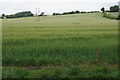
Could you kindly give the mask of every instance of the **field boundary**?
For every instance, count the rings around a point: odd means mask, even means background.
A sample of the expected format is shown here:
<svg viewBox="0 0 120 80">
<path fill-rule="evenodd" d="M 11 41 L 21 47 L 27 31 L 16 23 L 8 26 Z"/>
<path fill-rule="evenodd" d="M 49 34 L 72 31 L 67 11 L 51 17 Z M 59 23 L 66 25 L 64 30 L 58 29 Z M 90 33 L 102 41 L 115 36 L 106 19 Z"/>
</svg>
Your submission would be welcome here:
<svg viewBox="0 0 120 80">
<path fill-rule="evenodd" d="M 116 19 L 117 21 L 118 17 L 112 15 L 108 12 L 104 12 L 103 15 L 103 17 L 111 19 Z"/>
</svg>

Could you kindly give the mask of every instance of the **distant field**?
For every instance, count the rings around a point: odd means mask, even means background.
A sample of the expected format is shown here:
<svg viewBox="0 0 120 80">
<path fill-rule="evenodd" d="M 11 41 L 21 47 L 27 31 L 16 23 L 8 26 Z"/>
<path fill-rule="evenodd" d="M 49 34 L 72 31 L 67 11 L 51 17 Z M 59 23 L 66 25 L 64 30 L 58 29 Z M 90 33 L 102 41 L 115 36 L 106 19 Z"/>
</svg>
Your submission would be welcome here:
<svg viewBox="0 0 120 80">
<path fill-rule="evenodd" d="M 85 14 L 68 15 L 58 16 L 52 16 L 42 17 L 41 16 L 40 21 L 36 21 L 35 17 L 24 18 L 12 19 L 4 19 L 3 22 L 3 78 L 10 77 L 14 78 L 17 77 L 22 78 L 20 77 L 25 77 L 29 78 L 33 77 L 57 77 L 61 78 L 62 77 L 66 78 L 67 77 L 78 78 L 89 77 L 87 78 L 94 77 L 117 77 L 118 72 L 117 71 L 117 64 L 118 56 L 117 58 L 118 46 L 118 29 L 117 24 L 118 26 L 118 22 L 117 20 L 113 20 L 102 17 L 102 13 L 87 13 Z M 100 66 L 96 64 L 96 55 L 98 52 L 100 60 L 99 62 Z M 91 73 L 90 75 L 88 74 Z"/>
</svg>

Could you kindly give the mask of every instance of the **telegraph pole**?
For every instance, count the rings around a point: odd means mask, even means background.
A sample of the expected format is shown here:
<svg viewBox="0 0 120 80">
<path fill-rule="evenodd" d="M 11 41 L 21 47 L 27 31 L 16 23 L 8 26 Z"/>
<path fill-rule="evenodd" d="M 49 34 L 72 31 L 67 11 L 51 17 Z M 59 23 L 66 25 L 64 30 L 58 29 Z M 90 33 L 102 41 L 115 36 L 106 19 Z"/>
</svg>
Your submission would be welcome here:
<svg viewBox="0 0 120 80">
<path fill-rule="evenodd" d="M 40 13 L 40 9 L 38 8 L 36 8 L 36 21 L 39 21 L 40 19 L 40 15 L 39 17 Z"/>
<path fill-rule="evenodd" d="M 40 9 L 38 7 L 38 20 L 40 20 Z"/>
</svg>

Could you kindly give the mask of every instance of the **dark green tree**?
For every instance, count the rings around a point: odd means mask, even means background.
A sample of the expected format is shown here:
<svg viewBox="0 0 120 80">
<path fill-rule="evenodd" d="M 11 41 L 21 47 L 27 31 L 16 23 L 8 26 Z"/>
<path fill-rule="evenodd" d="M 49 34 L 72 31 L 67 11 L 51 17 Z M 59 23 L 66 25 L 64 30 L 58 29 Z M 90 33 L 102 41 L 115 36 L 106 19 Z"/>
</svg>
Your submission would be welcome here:
<svg viewBox="0 0 120 80">
<path fill-rule="evenodd" d="M 105 7 L 101 8 L 101 10 L 104 14 L 105 11 L 105 8 L 103 8 Z"/>
<path fill-rule="evenodd" d="M 55 14 L 57 13 L 53 13 L 53 17 Z"/>
<path fill-rule="evenodd" d="M 6 15 L 6 18 L 9 18 L 7 19 L 12 18 L 17 18 L 17 16 L 15 15 Z"/>
<path fill-rule="evenodd" d="M 44 16 L 44 12 L 43 11 L 40 15 L 40 16 Z"/>
<path fill-rule="evenodd" d="M 32 16 L 34 15 L 30 12 L 32 11 L 23 11 L 25 12 L 21 12 L 14 14 L 18 17 L 27 17 Z"/>
<path fill-rule="evenodd" d="M 110 7 L 110 12 L 118 12 L 119 10 L 119 6 L 117 5 L 113 6 Z"/>
<path fill-rule="evenodd" d="M 1 18 L 3 19 L 5 17 L 5 13 L 4 15 L 3 13 Z"/>
<path fill-rule="evenodd" d="M 80 13 L 80 11 L 76 10 L 76 13 Z"/>
<path fill-rule="evenodd" d="M 5 17 L 5 14 L 2 14 L 3 17 Z"/>
</svg>

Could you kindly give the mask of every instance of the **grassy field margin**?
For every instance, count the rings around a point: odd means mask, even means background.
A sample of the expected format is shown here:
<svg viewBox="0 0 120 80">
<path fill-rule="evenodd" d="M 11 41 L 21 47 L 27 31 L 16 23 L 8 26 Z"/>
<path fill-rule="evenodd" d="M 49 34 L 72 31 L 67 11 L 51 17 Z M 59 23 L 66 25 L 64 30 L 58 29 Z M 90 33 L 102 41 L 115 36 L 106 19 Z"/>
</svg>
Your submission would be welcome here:
<svg viewBox="0 0 120 80">
<path fill-rule="evenodd" d="M 103 16 L 107 18 L 113 19 L 117 19 L 118 17 L 118 12 L 106 12 L 102 13 L 105 14 Z"/>
</svg>

